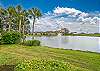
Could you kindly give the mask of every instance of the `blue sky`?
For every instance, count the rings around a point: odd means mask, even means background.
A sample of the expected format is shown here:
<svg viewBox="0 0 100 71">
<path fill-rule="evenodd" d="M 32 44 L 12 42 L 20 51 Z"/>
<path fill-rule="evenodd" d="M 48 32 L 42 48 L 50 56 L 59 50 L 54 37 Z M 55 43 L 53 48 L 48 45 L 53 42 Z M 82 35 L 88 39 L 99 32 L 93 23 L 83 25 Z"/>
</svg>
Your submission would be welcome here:
<svg viewBox="0 0 100 71">
<path fill-rule="evenodd" d="M 60 28 L 67 28 L 71 31 L 78 32 L 96 32 L 100 31 L 99 27 L 100 21 L 100 0 L 0 0 L 0 5 L 6 8 L 9 6 L 12 6 L 21 5 L 25 8 L 23 9 L 29 9 L 33 7 L 38 7 L 42 12 L 42 13 L 44 16 L 39 19 L 35 24 L 35 30 L 39 31 L 42 30 L 40 31 L 56 30 Z M 84 23 L 85 27 L 83 26 L 79 27 L 81 26 L 78 24 L 82 24 Z M 80 28 L 81 30 L 81 31 L 79 30 Z M 93 24 L 95 25 L 90 25 Z M 68 25 L 69 23 L 69 27 Z M 31 22 L 32 24 L 32 21 Z M 88 28 L 85 28 L 86 27 Z"/>
<path fill-rule="evenodd" d="M 40 10 L 44 13 L 45 11 L 45 13 L 49 11 L 51 11 L 55 8 L 59 6 L 60 7 L 66 7 L 73 8 L 77 9 L 81 11 L 90 12 L 99 11 L 100 13 L 100 0 L 0 0 L 0 3 L 3 7 L 7 7 L 12 5 L 15 6 L 20 4 L 21 5 L 26 9 L 34 7 L 39 7 L 37 8 L 42 9 Z"/>
</svg>

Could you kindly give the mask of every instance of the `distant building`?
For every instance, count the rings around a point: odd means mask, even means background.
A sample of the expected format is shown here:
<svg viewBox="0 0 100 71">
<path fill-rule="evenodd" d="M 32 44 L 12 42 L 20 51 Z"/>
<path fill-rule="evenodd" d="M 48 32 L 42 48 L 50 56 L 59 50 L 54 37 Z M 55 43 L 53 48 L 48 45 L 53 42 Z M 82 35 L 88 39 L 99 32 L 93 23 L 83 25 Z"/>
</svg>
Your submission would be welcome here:
<svg viewBox="0 0 100 71">
<path fill-rule="evenodd" d="M 61 33 L 69 33 L 69 30 L 66 28 L 60 28 L 62 29 L 58 31 Z"/>
<path fill-rule="evenodd" d="M 63 34 L 68 33 L 69 33 L 69 30 L 66 28 L 62 28 L 62 29 L 54 31 L 50 31 L 42 32 L 35 32 L 32 34 L 37 35 L 45 35 L 43 34 L 50 35 L 56 35 L 60 33 L 63 35 Z"/>
</svg>

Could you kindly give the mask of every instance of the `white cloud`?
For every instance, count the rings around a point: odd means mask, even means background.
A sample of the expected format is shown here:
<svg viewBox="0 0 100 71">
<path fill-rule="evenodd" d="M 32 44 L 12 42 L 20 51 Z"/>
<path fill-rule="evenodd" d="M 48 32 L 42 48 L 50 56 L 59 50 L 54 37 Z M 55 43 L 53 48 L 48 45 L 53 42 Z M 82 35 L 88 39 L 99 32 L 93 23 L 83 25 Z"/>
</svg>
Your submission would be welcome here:
<svg viewBox="0 0 100 71">
<path fill-rule="evenodd" d="M 52 11 L 56 14 L 63 14 L 64 13 L 72 16 L 75 17 L 78 15 L 84 17 L 88 16 L 88 13 L 83 12 L 74 8 L 70 8 L 64 7 L 66 8 L 62 7 L 58 7 L 56 8 Z"/>
<path fill-rule="evenodd" d="M 90 15 L 89 14 L 84 12 L 83 12 L 78 16 L 82 17 L 86 17 Z"/>
<path fill-rule="evenodd" d="M 58 7 L 53 10 L 53 11 L 45 13 L 43 17 L 38 20 L 37 21 L 35 25 L 35 31 L 45 31 L 56 30 L 62 28 L 66 28 L 64 27 L 68 28 L 72 33 L 73 31 L 76 32 L 74 31 L 79 32 L 88 32 L 92 33 L 95 32 L 95 33 L 99 32 L 100 17 L 97 15 L 100 15 L 100 13 L 94 13 L 96 12 L 92 13 L 89 13 L 83 12 L 79 10 L 77 10 L 74 8 L 70 8 L 64 7 L 66 8 L 62 7 Z"/>
<path fill-rule="evenodd" d="M 100 18 L 98 17 L 94 17 L 96 16 L 92 17 L 86 17 L 88 18 L 81 17 L 77 18 L 77 22 L 78 21 L 85 23 L 96 24 L 100 25 Z"/>
</svg>

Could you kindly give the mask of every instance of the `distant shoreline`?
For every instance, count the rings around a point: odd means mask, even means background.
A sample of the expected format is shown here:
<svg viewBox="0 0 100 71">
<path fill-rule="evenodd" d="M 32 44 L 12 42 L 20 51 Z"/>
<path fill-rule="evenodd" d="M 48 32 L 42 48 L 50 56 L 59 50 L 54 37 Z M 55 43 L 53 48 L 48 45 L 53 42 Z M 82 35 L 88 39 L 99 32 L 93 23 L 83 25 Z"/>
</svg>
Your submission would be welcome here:
<svg viewBox="0 0 100 71">
<path fill-rule="evenodd" d="M 87 36 L 96 37 L 100 37 L 100 34 L 64 34 L 64 36 Z"/>
<path fill-rule="evenodd" d="M 67 33 L 62 35 L 63 36 L 85 36 L 96 37 L 100 37 L 100 34 L 82 34 L 84 33 L 80 34 L 73 34 Z M 57 36 L 57 34 L 55 35 L 51 35 L 53 34 L 49 35 L 51 34 L 44 34 L 42 35 L 38 34 L 36 35 L 28 34 L 25 36 Z"/>
</svg>

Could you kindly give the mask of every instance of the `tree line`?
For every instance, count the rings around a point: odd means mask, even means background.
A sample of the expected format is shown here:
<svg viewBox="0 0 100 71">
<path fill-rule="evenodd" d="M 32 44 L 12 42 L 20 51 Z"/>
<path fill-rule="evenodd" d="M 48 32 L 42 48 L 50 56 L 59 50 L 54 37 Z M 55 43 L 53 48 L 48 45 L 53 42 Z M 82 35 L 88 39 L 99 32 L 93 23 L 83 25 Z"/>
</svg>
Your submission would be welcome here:
<svg viewBox="0 0 100 71">
<path fill-rule="evenodd" d="M 34 8 L 28 9 L 27 10 L 23 9 L 24 8 L 20 5 L 15 6 L 17 7 L 10 6 L 7 8 L 0 7 L 0 32 L 5 31 L 10 31 L 8 32 L 13 31 L 17 31 L 24 34 L 25 32 L 29 32 L 30 30 L 30 29 L 29 22 L 30 24 L 29 18 L 33 20 L 32 32 L 34 32 L 34 25 L 37 17 L 38 18 L 42 16 L 42 15 L 39 9 L 38 8 Z"/>
</svg>

